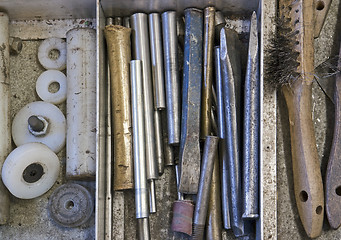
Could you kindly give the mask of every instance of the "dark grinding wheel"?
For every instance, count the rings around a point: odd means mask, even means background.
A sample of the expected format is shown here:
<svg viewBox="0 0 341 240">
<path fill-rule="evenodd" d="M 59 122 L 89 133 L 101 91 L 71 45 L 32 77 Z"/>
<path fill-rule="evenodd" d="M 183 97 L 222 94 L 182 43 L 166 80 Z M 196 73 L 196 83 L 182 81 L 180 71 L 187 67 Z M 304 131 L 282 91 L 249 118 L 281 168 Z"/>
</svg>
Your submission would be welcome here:
<svg viewBox="0 0 341 240">
<path fill-rule="evenodd" d="M 93 198 L 88 190 L 84 187 L 78 184 L 71 183 L 67 183 L 57 188 L 50 196 L 48 208 L 49 212 L 49 216 L 57 223 L 65 227 L 77 227 L 82 225 L 88 221 L 92 214 L 94 209 L 94 203 Z"/>
</svg>

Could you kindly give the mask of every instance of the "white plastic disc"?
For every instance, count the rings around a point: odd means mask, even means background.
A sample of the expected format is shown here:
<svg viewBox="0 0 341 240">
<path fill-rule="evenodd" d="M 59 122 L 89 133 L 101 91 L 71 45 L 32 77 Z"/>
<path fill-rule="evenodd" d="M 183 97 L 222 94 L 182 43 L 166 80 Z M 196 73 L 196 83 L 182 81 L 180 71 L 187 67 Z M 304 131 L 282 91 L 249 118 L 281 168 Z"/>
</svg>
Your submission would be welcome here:
<svg viewBox="0 0 341 240">
<path fill-rule="evenodd" d="M 43 41 L 39 47 L 38 52 L 38 59 L 41 64 L 44 68 L 49 69 L 62 70 L 66 68 L 66 43 L 63 39 L 59 38 L 48 38 Z M 50 58 L 49 55 L 52 50 L 57 50 L 59 53 L 58 57 L 55 59 Z"/>
<path fill-rule="evenodd" d="M 46 146 L 40 143 L 29 143 L 21 146 L 12 151 L 8 156 L 5 161 L 2 168 L 2 178 L 3 182 L 10 192 L 16 197 L 24 199 L 31 199 L 40 196 L 48 191 L 56 181 L 59 174 L 60 164 L 57 155 Z"/>
<path fill-rule="evenodd" d="M 65 117 L 58 107 L 50 103 L 45 102 L 41 101 L 37 101 L 28 104 L 19 111 L 14 118 L 12 125 L 12 135 L 14 143 L 18 146 L 31 142 L 38 142 L 42 143 L 46 145 L 52 150 L 57 153 L 64 147 L 66 139 L 66 122 Z M 44 135 L 37 136 L 31 133 L 28 126 L 28 119 L 32 116 L 36 116 L 44 118 L 48 123 L 46 134 Z"/>
<path fill-rule="evenodd" d="M 67 89 L 66 82 L 66 78 L 65 74 L 60 71 L 56 70 L 47 70 L 41 74 L 37 80 L 36 85 L 36 90 L 39 97 L 44 101 L 49 102 L 55 104 L 59 104 L 65 101 L 66 99 Z M 49 91 L 49 86 L 53 83 L 58 83 L 59 87 L 58 91 L 54 92 L 54 93 Z"/>
</svg>

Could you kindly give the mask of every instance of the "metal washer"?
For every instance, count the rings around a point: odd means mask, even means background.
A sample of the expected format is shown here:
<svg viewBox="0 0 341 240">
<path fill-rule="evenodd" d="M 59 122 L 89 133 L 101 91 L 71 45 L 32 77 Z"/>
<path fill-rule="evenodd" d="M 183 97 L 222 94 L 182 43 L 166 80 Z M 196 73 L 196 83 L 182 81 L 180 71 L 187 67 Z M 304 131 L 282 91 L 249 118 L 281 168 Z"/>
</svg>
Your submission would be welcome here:
<svg viewBox="0 0 341 240">
<path fill-rule="evenodd" d="M 77 227 L 82 225 L 88 221 L 92 214 L 94 209 L 94 202 L 92 197 L 89 191 L 84 187 L 78 184 L 71 183 L 67 183 L 57 188 L 51 195 L 49 199 L 49 203 L 48 208 L 50 217 L 57 223 L 65 227 Z"/>
</svg>

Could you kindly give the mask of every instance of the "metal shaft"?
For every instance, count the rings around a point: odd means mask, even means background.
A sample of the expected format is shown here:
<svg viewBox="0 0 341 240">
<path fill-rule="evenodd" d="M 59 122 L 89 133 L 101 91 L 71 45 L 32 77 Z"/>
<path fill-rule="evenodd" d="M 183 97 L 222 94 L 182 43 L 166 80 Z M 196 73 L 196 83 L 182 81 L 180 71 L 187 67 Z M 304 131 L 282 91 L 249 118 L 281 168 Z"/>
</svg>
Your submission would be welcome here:
<svg viewBox="0 0 341 240">
<path fill-rule="evenodd" d="M 206 238 L 204 239 L 211 240 L 218 240 L 222 239 L 222 230 L 221 225 L 222 227 L 221 210 L 220 177 L 220 171 L 219 156 L 218 152 L 214 160 L 214 166 L 212 176 L 208 207 L 207 221 L 206 230 Z M 220 143 L 220 138 L 219 141 Z"/>
<path fill-rule="evenodd" d="M 161 115 L 161 111 L 157 110 L 154 110 L 154 117 L 155 123 L 154 121 L 155 127 L 155 137 L 156 153 L 158 172 L 159 176 L 161 176 L 164 172 L 164 156 L 163 145 L 162 126 L 162 122 L 161 124 L 162 119 Z"/>
<path fill-rule="evenodd" d="M 182 112 L 181 134 L 180 153 L 181 176 L 180 180 L 179 191 L 185 193 L 196 194 L 198 190 L 199 179 L 200 175 L 200 148 L 199 143 L 200 121 L 201 88 L 202 78 L 202 44 L 203 20 L 202 11 L 198 9 L 190 8 L 185 10 L 185 39 L 184 62 L 183 87 Z"/>
<path fill-rule="evenodd" d="M 144 109 L 143 86 L 142 68 L 142 64 L 140 60 L 134 60 L 130 62 L 131 93 L 132 101 L 133 144 L 134 162 L 134 174 L 135 192 L 135 196 L 136 218 L 146 218 L 149 216 L 148 201 L 148 196 L 149 196 L 147 183 L 146 168 L 145 146 Z"/>
<path fill-rule="evenodd" d="M 112 139 L 111 132 L 112 134 L 111 115 L 111 86 L 110 71 L 109 62 L 107 65 L 107 78 L 106 85 L 107 83 L 106 91 L 107 89 L 106 95 L 107 99 L 106 100 L 107 105 L 106 108 L 107 113 L 106 120 L 106 159 L 105 163 L 106 171 L 106 180 L 105 203 L 105 235 L 107 240 L 112 239 L 113 225 L 112 227 L 113 219 L 113 214 L 112 216 L 113 210 L 112 179 L 112 163 L 113 159 L 112 150 Z M 113 22 L 113 18 L 106 18 L 106 25 L 111 25 Z M 108 60 L 108 55 L 107 58 Z"/>
<path fill-rule="evenodd" d="M 143 88 L 144 106 L 145 141 L 146 150 L 147 176 L 148 179 L 158 179 L 158 172 L 156 159 L 155 152 L 155 141 L 154 118 L 153 96 L 152 85 L 152 80 L 150 70 L 150 52 L 148 36 L 148 28 L 147 15 L 143 13 L 136 13 L 131 16 L 131 20 L 133 47 L 133 58 L 137 60 L 141 60 L 142 62 Z"/>
<path fill-rule="evenodd" d="M 240 100 L 241 71 L 240 60 L 238 49 L 238 36 L 236 32 L 222 27 L 220 38 L 220 51 L 221 65 L 223 89 L 224 101 L 224 109 L 226 133 L 226 146 L 227 152 L 230 182 L 231 223 L 234 234 L 238 237 L 245 235 L 244 222 L 242 218 L 242 213 L 243 211 L 241 201 L 242 201 L 241 174 L 241 153 L 239 147 L 240 132 L 238 123 L 240 123 L 240 110 L 239 106 Z"/>
<path fill-rule="evenodd" d="M 180 80 L 178 71 L 179 67 L 178 62 L 178 56 L 177 33 L 177 26 L 176 11 L 170 11 L 162 14 L 163 47 L 164 51 L 165 82 L 166 91 L 166 95 L 168 127 L 168 140 L 169 144 L 176 145 L 180 142 L 181 103 L 180 84 Z"/>
<path fill-rule="evenodd" d="M 114 190 L 133 189 L 133 163 L 132 146 L 131 123 L 131 110 L 130 89 L 129 68 L 129 64 L 131 57 L 130 39 L 131 29 L 116 25 L 109 25 L 105 27 L 105 35 L 107 44 L 110 70 L 111 70 L 111 88 L 112 110 L 113 135 L 114 167 Z"/>
<path fill-rule="evenodd" d="M 179 191 L 180 175 L 180 168 L 178 164 L 176 165 L 175 166 L 176 181 L 177 187 L 177 192 L 178 200 L 184 200 L 184 194 Z"/>
<path fill-rule="evenodd" d="M 131 28 L 130 23 L 130 17 L 124 17 L 123 20 L 123 26 L 129 28 Z"/>
<path fill-rule="evenodd" d="M 170 145 L 168 139 L 168 134 L 167 123 L 168 125 L 167 112 L 165 111 L 161 111 L 161 119 L 162 131 L 163 143 L 164 161 L 164 165 L 167 166 L 171 166 L 175 164 L 174 159 L 174 151 L 173 146 Z"/>
<path fill-rule="evenodd" d="M 246 73 L 244 99 L 244 114 L 243 147 L 243 203 L 244 209 L 243 218 L 248 219 L 255 219 L 259 217 L 259 149 L 260 113 L 260 90 L 259 67 L 258 35 L 257 18 L 255 11 L 252 15 L 251 22 L 249 44 L 248 57 Z"/>
<path fill-rule="evenodd" d="M 203 82 L 202 87 L 201 110 L 201 117 L 200 121 L 201 125 L 200 134 L 200 139 L 204 139 L 211 134 L 211 120 L 212 92 L 213 74 L 214 70 L 213 65 L 213 49 L 214 45 L 215 15 L 215 7 L 206 7 L 204 10 L 204 40 L 203 45 L 204 43 L 203 52 Z"/>
<path fill-rule="evenodd" d="M 230 195 L 229 190 L 229 172 L 227 155 L 226 146 L 225 123 L 224 114 L 223 89 L 222 85 L 220 55 L 220 47 L 215 47 L 215 58 L 216 84 L 217 106 L 217 113 L 218 137 L 220 138 L 219 145 L 219 152 L 221 175 L 221 195 L 222 209 L 223 225 L 225 229 L 230 229 L 231 227 L 230 217 L 229 196 Z"/>
<path fill-rule="evenodd" d="M 209 195 L 211 186 L 211 182 L 214 163 L 217 154 L 217 150 L 219 138 L 214 136 L 207 136 L 205 142 L 204 151 L 203 149 L 202 167 L 200 177 L 200 181 L 198 191 L 197 200 L 195 206 L 193 224 L 193 235 L 192 239 L 204 239 L 204 232 L 207 213 L 209 199 Z"/>
<path fill-rule="evenodd" d="M 9 46 L 9 18 L 7 14 L 3 12 L 0 12 L 0 43 L 2 47 L 2 53 L 0 56 L 0 66 L 2 70 L 0 74 L 0 92 L 1 96 L 0 111 L 0 131 L 1 135 L 0 146 L 0 170 L 2 167 L 3 163 L 11 151 L 11 127 L 10 104 L 11 94 L 10 90 L 11 86 L 10 84 L 9 69 L 10 58 L 9 57 L 10 53 Z M 9 220 L 10 216 L 10 205 L 9 194 L 0 177 L 0 225 L 7 224 Z"/>
<path fill-rule="evenodd" d="M 152 75 L 153 79 L 154 99 L 154 109 L 162 109 L 166 108 L 166 103 L 164 78 L 163 59 L 163 55 L 161 30 L 160 13 L 152 13 L 148 15 L 149 25 L 150 42 L 151 58 Z"/>
<path fill-rule="evenodd" d="M 115 17 L 114 20 L 113 24 L 116 25 L 124 26 L 123 25 L 123 21 L 122 17 Z"/>
<path fill-rule="evenodd" d="M 137 220 L 138 224 L 137 225 L 137 230 L 138 240 L 147 240 L 151 239 L 150 235 L 149 222 L 149 218 L 141 218 Z"/>
</svg>

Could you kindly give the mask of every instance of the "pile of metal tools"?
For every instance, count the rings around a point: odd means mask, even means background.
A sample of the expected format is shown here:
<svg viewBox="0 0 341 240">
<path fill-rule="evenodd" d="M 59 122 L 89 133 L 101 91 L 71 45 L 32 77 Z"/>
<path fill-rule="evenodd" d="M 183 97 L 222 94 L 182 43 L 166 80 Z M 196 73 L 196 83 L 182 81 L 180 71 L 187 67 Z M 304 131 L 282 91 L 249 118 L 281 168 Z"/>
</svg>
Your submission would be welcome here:
<svg viewBox="0 0 341 240">
<path fill-rule="evenodd" d="M 256 12 L 252 13 L 248 38 L 248 52 L 246 68 L 242 62 L 242 54 L 243 44 L 238 33 L 226 26 L 223 13 L 210 6 L 203 10 L 192 8 L 184 9 L 184 17 L 173 10 L 162 13 L 136 13 L 129 17 L 120 17 L 108 18 L 104 33 L 106 38 L 109 64 L 108 73 L 108 122 L 107 135 L 109 141 L 107 159 L 107 182 L 113 182 L 113 190 L 135 189 L 135 201 L 137 224 L 137 235 L 139 239 L 150 239 L 149 222 L 149 214 L 157 212 L 155 182 L 163 174 L 165 166 L 173 166 L 176 174 L 178 198 L 173 204 L 172 230 L 190 235 L 195 239 L 222 239 L 222 228 L 231 229 L 236 237 L 255 237 L 255 223 L 259 216 L 259 159 L 260 113 L 259 42 Z M 106 192 L 111 202 L 111 185 Z M 112 209 L 112 202 L 105 207 Z"/>
</svg>

